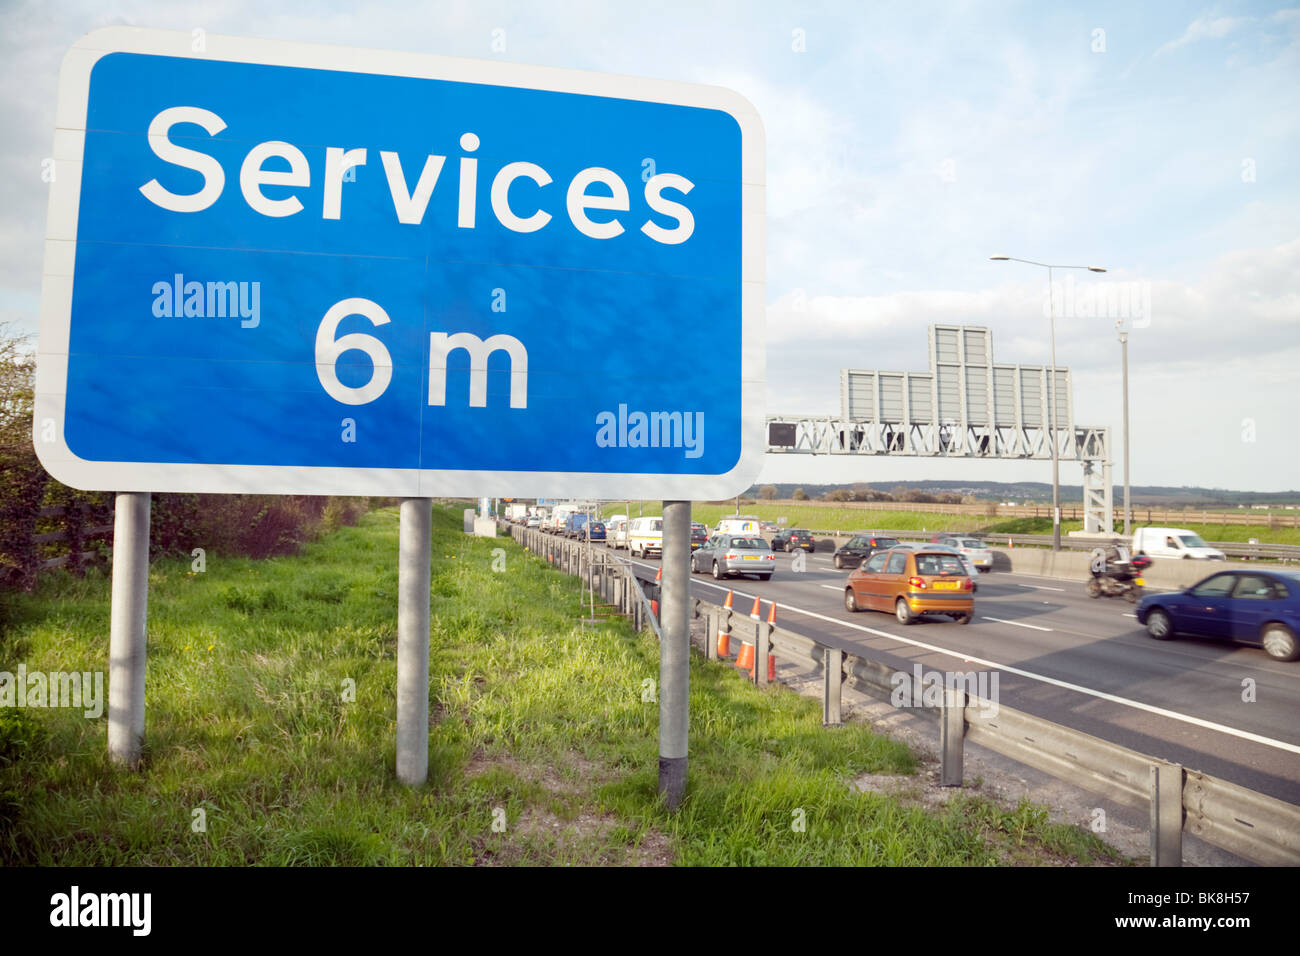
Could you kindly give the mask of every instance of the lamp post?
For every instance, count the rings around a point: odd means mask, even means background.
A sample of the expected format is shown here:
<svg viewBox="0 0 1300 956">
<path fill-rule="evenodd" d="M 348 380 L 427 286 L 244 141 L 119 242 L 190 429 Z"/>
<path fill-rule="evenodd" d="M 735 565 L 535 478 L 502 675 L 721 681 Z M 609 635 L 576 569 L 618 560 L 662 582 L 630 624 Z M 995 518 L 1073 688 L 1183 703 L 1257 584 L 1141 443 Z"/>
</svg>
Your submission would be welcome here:
<svg viewBox="0 0 1300 956">
<path fill-rule="evenodd" d="M 1056 407 L 1055 384 L 1056 367 L 1054 337 L 1054 293 L 1052 285 L 1052 269 L 1085 269 L 1093 272 L 1104 273 L 1106 269 L 1096 266 L 1088 266 L 1049 264 L 1002 255 L 994 255 L 989 258 L 995 261 L 1015 261 L 1042 267 L 1048 269 L 1049 285 L 1049 333 L 1051 365 L 1048 376 L 1049 434 L 1052 451 L 1053 475 L 1053 551 L 1060 551 L 1059 457 L 1056 423 Z"/>
<path fill-rule="evenodd" d="M 1123 432 L 1124 472 L 1124 534 L 1127 539 L 1131 534 L 1130 474 L 1129 469 L 1129 419 L 1127 347 L 1128 333 L 1123 327 L 1123 320 L 1119 319 L 1116 324 L 1122 355 Z"/>
</svg>

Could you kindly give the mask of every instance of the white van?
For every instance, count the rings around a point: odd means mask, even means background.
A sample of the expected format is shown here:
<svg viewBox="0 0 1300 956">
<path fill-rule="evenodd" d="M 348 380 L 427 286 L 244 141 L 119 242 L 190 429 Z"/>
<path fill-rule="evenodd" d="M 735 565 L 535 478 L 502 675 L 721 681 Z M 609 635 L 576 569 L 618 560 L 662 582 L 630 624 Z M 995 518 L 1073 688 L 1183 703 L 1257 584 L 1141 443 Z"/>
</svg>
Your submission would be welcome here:
<svg viewBox="0 0 1300 956">
<path fill-rule="evenodd" d="M 1132 543 L 1132 553 L 1144 552 L 1151 557 L 1186 559 L 1225 560 L 1227 556 L 1221 551 L 1209 546 L 1195 533 L 1185 529 L 1169 528 L 1140 528 L 1135 531 Z"/>
<path fill-rule="evenodd" d="M 633 557 L 643 557 L 652 552 L 662 554 L 662 540 L 663 520 L 661 516 L 644 516 L 634 519 L 631 523 L 627 537 L 629 549 Z"/>
<path fill-rule="evenodd" d="M 761 522 L 758 517 L 750 515 L 733 515 L 724 517 L 720 520 L 713 530 L 714 534 L 748 535 L 761 536 Z"/>
<path fill-rule="evenodd" d="M 566 505 L 562 505 L 553 508 L 551 515 L 544 527 L 545 530 L 553 534 L 562 534 L 566 523 L 570 515 L 579 509 L 575 507 Z"/>
<path fill-rule="evenodd" d="M 629 521 L 626 515 L 616 514 L 610 516 L 604 520 L 606 531 L 606 545 L 615 550 L 627 546 L 627 534 Z"/>
</svg>

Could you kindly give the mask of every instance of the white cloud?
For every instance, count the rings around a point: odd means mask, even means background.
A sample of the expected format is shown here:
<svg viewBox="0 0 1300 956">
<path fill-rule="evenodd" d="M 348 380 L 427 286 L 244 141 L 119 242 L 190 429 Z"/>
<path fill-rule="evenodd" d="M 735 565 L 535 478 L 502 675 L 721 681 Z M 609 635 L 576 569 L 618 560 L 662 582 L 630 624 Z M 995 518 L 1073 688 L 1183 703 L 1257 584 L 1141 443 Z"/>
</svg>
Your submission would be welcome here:
<svg viewBox="0 0 1300 956">
<path fill-rule="evenodd" d="M 1253 18 L 1246 17 L 1242 18 L 1219 17 L 1211 18 L 1201 17 L 1191 22 L 1180 37 L 1163 45 L 1154 54 L 1159 56 L 1180 47 L 1206 39 L 1218 39 L 1227 35 L 1246 23 L 1252 22 Z"/>
</svg>

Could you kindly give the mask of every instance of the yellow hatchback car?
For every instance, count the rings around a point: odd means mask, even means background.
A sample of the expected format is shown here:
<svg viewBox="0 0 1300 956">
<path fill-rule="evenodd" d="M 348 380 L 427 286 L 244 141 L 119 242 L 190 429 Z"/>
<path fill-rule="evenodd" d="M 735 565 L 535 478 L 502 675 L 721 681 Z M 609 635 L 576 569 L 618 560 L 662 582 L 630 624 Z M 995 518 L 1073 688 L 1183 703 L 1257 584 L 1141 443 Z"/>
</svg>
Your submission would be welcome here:
<svg viewBox="0 0 1300 956">
<path fill-rule="evenodd" d="M 901 624 L 914 624 L 922 614 L 951 615 L 959 624 L 969 624 L 973 617 L 974 605 L 973 585 L 958 554 L 950 552 L 928 551 L 922 545 L 916 549 L 900 548 L 879 552 L 864 561 L 859 568 L 851 573 L 846 583 L 844 600 L 846 609 L 851 612 L 867 609 L 894 613 Z"/>
</svg>

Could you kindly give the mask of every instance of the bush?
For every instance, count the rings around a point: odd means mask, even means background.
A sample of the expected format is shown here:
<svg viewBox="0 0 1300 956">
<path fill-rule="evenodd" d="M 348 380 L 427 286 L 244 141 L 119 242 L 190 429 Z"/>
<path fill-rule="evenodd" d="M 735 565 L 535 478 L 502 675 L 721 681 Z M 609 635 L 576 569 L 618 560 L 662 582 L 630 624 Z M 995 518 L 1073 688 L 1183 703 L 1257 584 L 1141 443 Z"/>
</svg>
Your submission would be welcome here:
<svg viewBox="0 0 1300 956">
<path fill-rule="evenodd" d="M 37 460 L 32 443 L 32 430 L 35 368 L 29 350 L 29 339 L 12 332 L 6 323 L 0 323 L 0 584 L 29 588 L 34 583 L 39 554 L 32 539 L 39 509 L 45 494 L 46 473 Z"/>
<path fill-rule="evenodd" d="M 369 510 L 370 506 L 369 498 L 363 497 L 331 497 L 326 504 L 321 515 L 322 533 L 329 533 L 341 527 L 355 525 L 362 514 Z"/>
</svg>

